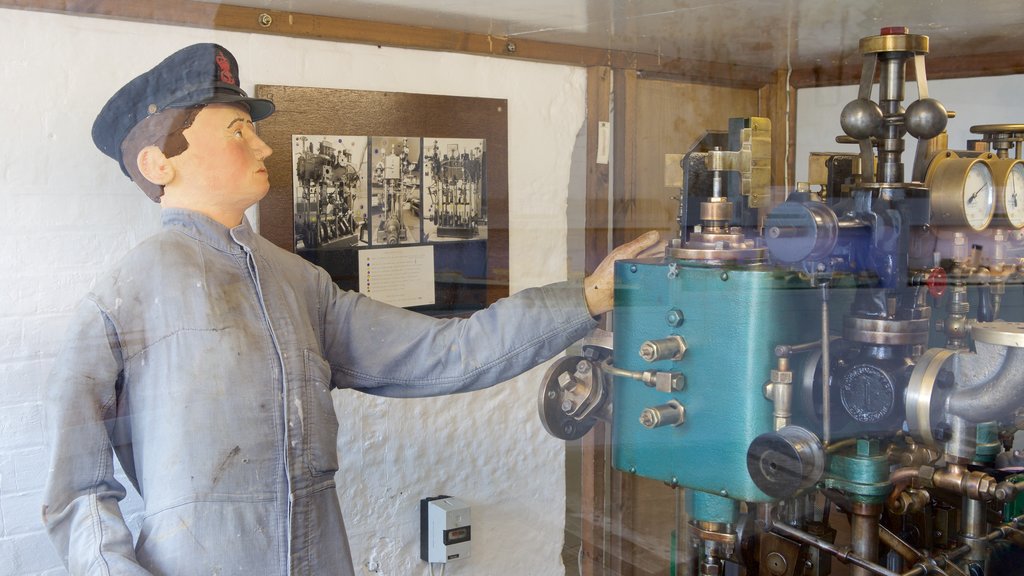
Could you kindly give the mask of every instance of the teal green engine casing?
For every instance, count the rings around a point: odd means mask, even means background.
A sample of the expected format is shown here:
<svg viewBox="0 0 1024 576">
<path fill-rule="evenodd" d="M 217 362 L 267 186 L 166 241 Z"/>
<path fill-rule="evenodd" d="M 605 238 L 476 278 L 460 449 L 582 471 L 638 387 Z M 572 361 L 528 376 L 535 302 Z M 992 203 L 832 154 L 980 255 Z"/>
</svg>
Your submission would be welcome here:
<svg viewBox="0 0 1024 576">
<path fill-rule="evenodd" d="M 613 465 L 621 471 L 741 501 L 772 501 L 750 479 L 745 458 L 750 443 L 759 435 L 773 430 L 773 405 L 764 395 L 764 387 L 776 363 L 774 346 L 816 340 L 820 335 L 814 291 L 791 275 L 759 266 L 721 267 L 668 260 L 618 261 L 615 271 L 614 366 L 631 371 L 655 370 L 681 372 L 686 378 L 682 391 L 663 392 L 627 377 L 615 376 L 613 398 Z M 683 337 L 688 347 L 681 360 L 657 360 L 648 364 L 638 353 L 643 342 L 677 335 Z M 646 429 L 638 420 L 644 409 L 665 404 L 673 399 L 685 408 L 685 421 L 680 425 Z"/>
</svg>

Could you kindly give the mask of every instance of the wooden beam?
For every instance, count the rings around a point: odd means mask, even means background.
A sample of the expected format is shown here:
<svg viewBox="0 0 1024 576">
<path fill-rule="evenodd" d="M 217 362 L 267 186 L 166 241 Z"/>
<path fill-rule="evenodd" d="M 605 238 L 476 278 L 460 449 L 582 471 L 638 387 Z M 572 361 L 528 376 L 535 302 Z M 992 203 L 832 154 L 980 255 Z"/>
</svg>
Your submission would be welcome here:
<svg viewBox="0 0 1024 576">
<path fill-rule="evenodd" d="M 613 245 L 619 245 L 647 231 L 639 229 L 637 209 L 638 205 L 637 198 L 638 194 L 636 177 L 637 163 L 636 159 L 638 74 L 634 71 L 618 69 L 614 72 L 613 95 L 615 116 L 613 121 L 614 133 L 614 179 L 612 207 Z"/>
<path fill-rule="evenodd" d="M 456 52 L 589 67 L 600 66 L 666 74 L 688 82 L 730 85 L 769 82 L 772 69 L 684 59 L 666 59 L 659 55 L 588 47 L 426 27 L 403 25 L 185 0 L 162 0 L 158 2 L 140 2 L 136 0 L 0 0 L 0 8 L 22 9 L 82 16 L 162 24 L 404 48 Z"/>
<path fill-rule="evenodd" d="M 926 58 L 927 75 L 930 80 L 1009 75 L 1024 73 L 1024 49 L 997 53 L 963 56 L 930 56 Z M 861 68 L 859 59 L 855 64 L 794 70 L 791 79 L 794 88 L 820 87 L 859 84 Z"/>
<path fill-rule="evenodd" d="M 609 251 L 609 230 L 611 226 L 611 216 L 608 209 L 610 188 L 608 161 L 598 163 L 599 147 L 607 151 L 610 142 L 599 142 L 600 123 L 609 123 L 612 71 L 609 67 L 598 66 L 587 69 L 586 142 L 585 257 L 587 274 L 592 273 Z M 580 441 L 582 450 L 581 477 L 582 553 L 581 576 L 604 576 L 606 563 L 606 544 L 608 537 L 608 519 L 605 496 L 607 489 L 605 471 L 611 466 L 607 439 L 609 432 L 606 426 L 600 422 Z"/>
<path fill-rule="evenodd" d="M 772 121 L 772 190 L 770 206 L 774 206 L 785 200 L 789 188 L 795 187 L 795 142 L 797 113 L 796 104 L 796 89 L 790 85 L 787 90 L 787 74 L 785 70 L 779 70 L 772 83 L 766 85 L 759 90 L 759 115 L 767 117 Z"/>
<path fill-rule="evenodd" d="M 586 131 L 587 150 L 585 238 L 586 264 L 586 273 L 590 274 L 594 271 L 609 251 L 609 233 L 612 223 L 608 208 L 610 188 L 609 165 L 611 158 L 606 157 L 602 163 L 598 161 L 599 148 L 603 148 L 605 155 L 610 147 L 611 141 L 600 142 L 601 124 L 610 125 L 610 106 L 612 71 L 609 67 L 588 67 L 587 74 Z M 610 137 L 611 133 L 606 131 L 605 136 Z"/>
<path fill-rule="evenodd" d="M 638 75 L 634 69 L 617 69 L 613 71 L 612 96 L 614 115 L 612 123 L 613 161 L 612 211 L 611 218 L 613 246 L 621 245 L 647 230 L 637 230 L 637 183 L 636 179 L 637 159 L 637 107 Z M 634 476 L 613 469 L 609 460 L 610 475 L 609 506 L 611 511 L 610 516 L 609 560 L 610 574 L 617 576 L 632 576 L 636 574 L 634 542 L 635 506 Z"/>
</svg>

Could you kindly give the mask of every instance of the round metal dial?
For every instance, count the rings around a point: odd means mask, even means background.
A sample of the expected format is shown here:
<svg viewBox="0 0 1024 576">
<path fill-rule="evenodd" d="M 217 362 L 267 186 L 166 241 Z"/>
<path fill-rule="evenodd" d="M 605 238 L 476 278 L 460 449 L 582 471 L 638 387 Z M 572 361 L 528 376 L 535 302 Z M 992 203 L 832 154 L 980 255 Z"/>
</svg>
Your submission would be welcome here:
<svg viewBox="0 0 1024 576">
<path fill-rule="evenodd" d="M 991 220 L 994 213 L 996 197 L 992 173 L 987 164 L 977 161 L 970 166 L 963 185 L 963 207 L 968 226 L 975 230 L 983 230 Z"/>
<path fill-rule="evenodd" d="M 980 231 L 988 227 L 994 217 L 996 208 L 996 190 L 992 169 L 988 162 L 995 158 L 990 154 L 977 158 L 958 158 L 954 152 L 949 152 L 944 156 L 937 158 L 929 168 L 926 184 L 930 190 L 931 220 L 932 225 L 965 228 Z"/>
<path fill-rule="evenodd" d="M 1016 229 L 1024 227 L 1024 161 L 1017 161 L 1011 165 L 1000 191 L 1003 209 L 1010 226 Z"/>
</svg>

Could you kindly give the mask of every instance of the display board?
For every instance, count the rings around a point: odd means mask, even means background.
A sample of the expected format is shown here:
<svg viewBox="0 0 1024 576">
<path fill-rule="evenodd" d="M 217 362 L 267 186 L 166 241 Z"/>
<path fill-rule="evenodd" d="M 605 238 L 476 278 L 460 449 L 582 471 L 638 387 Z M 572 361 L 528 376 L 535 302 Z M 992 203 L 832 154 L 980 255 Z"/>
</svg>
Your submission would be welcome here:
<svg viewBox="0 0 1024 576">
<path fill-rule="evenodd" d="M 266 161 L 271 183 L 270 192 L 260 204 L 260 231 L 269 240 L 325 268 L 341 288 L 363 292 L 372 298 L 438 316 L 461 315 L 480 309 L 508 294 L 507 108 L 506 100 L 387 92 L 258 85 L 255 96 L 273 100 L 278 111 L 257 125 L 258 133 L 275 152 Z"/>
</svg>

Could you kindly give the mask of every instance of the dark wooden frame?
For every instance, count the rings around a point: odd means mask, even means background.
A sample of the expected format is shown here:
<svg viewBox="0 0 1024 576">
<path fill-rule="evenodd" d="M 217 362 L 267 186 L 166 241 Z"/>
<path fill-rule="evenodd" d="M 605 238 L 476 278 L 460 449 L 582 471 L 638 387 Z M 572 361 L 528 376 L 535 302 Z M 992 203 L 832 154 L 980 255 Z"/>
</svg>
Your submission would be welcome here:
<svg viewBox="0 0 1024 576">
<path fill-rule="evenodd" d="M 507 154 L 507 100 L 438 95 L 266 85 L 256 85 L 255 96 L 272 100 L 277 108 L 276 113 L 258 123 L 258 134 L 277 152 L 266 160 L 271 182 L 270 192 L 260 203 L 260 233 L 283 249 L 294 251 L 294 215 L 292 165 L 292 134 L 373 135 L 484 139 L 487 143 L 486 163 L 488 230 L 486 241 L 486 278 L 454 283 L 439 283 L 439 298 L 454 290 L 486 305 L 508 295 L 508 177 Z M 459 303 L 439 301 L 436 306 L 426 307 L 422 311 L 445 315 L 471 311 L 474 307 Z"/>
</svg>

